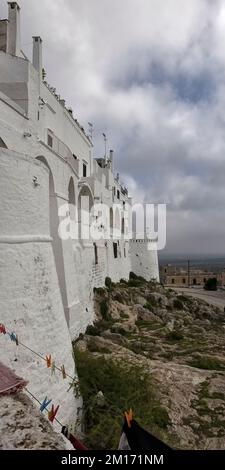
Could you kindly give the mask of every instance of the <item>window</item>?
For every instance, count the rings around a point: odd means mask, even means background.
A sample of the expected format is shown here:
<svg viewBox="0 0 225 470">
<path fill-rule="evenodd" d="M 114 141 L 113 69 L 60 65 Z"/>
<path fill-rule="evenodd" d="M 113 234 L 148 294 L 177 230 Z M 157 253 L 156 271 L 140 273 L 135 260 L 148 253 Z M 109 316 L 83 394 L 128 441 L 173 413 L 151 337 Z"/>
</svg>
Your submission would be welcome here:
<svg viewBox="0 0 225 470">
<path fill-rule="evenodd" d="M 83 163 L 83 177 L 86 177 L 87 175 L 87 167 L 85 163 Z"/>
<path fill-rule="evenodd" d="M 114 242 L 113 245 L 114 258 L 118 258 L 118 246 L 116 242 Z"/>
<path fill-rule="evenodd" d="M 183 279 L 183 284 L 187 283 L 186 282 L 186 279 L 184 277 Z"/>
<path fill-rule="evenodd" d="M 52 148 L 53 146 L 53 139 L 52 135 L 48 134 L 48 146 Z"/>
<path fill-rule="evenodd" d="M 175 279 L 173 277 L 172 282 L 173 285 L 175 283 Z"/>
<path fill-rule="evenodd" d="M 197 283 L 197 281 L 195 277 L 193 280 L 193 285 L 196 285 Z"/>
<path fill-rule="evenodd" d="M 120 192 L 121 191 L 117 190 L 117 199 L 120 199 Z"/>
<path fill-rule="evenodd" d="M 124 256 L 126 259 L 126 248 L 124 246 Z"/>
<path fill-rule="evenodd" d="M 125 234 L 125 221 L 124 216 L 122 219 L 121 232 L 123 234 Z"/>
<path fill-rule="evenodd" d="M 96 243 L 92 244 L 94 245 L 94 249 L 95 261 L 95 265 L 99 264 L 98 263 L 98 252 Z"/>
</svg>

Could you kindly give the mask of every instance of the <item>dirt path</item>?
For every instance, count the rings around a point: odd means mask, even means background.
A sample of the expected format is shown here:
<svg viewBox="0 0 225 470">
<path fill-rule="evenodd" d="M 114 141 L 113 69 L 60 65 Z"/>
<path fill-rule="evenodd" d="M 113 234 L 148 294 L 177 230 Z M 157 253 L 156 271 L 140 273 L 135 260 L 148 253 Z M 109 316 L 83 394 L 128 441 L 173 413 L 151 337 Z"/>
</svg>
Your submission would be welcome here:
<svg viewBox="0 0 225 470">
<path fill-rule="evenodd" d="M 222 309 L 223 310 L 225 306 L 225 292 L 223 291 L 209 292 L 202 289 L 192 288 L 187 289 L 177 287 L 172 289 L 179 293 L 184 293 L 184 295 L 188 295 L 197 298 L 201 300 L 204 300 L 210 304 L 218 307 Z"/>
</svg>

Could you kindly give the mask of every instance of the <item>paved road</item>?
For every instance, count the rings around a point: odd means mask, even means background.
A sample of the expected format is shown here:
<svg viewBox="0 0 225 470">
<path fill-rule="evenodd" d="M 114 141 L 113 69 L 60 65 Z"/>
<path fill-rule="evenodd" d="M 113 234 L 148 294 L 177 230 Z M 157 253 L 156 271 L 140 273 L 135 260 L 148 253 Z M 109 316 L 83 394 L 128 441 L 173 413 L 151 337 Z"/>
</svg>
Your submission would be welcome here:
<svg viewBox="0 0 225 470">
<path fill-rule="evenodd" d="M 212 292 L 204 291 L 203 289 L 193 288 L 186 289 L 182 288 L 175 287 L 172 289 L 179 293 L 183 293 L 184 295 L 188 295 L 197 298 L 201 300 L 205 300 L 207 302 L 224 310 L 225 304 L 225 291 L 218 291 Z"/>
</svg>

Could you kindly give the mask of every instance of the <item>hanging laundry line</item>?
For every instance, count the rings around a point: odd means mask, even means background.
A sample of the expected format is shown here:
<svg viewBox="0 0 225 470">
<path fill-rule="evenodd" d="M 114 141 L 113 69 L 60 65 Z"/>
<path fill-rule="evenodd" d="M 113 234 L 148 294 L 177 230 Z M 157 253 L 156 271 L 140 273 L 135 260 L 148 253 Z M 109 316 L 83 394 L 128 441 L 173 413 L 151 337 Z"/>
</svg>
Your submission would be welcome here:
<svg viewBox="0 0 225 470">
<path fill-rule="evenodd" d="M 76 450 L 88 450 L 84 444 L 78 439 L 70 433 L 69 432 L 67 426 L 64 425 L 54 416 L 53 422 L 51 419 L 51 415 L 48 414 L 52 412 L 49 412 L 46 407 L 45 408 L 43 411 L 47 410 L 49 419 L 53 424 L 54 419 L 61 427 L 61 432 L 71 443 Z M 42 406 L 42 404 L 33 393 L 32 393 L 26 388 L 25 387 L 26 392 L 41 406 Z M 56 411 L 58 407 L 54 410 Z"/>
<path fill-rule="evenodd" d="M 45 357 L 20 341 L 19 340 L 17 334 L 14 332 L 9 333 L 9 331 L 6 325 L 0 324 L 0 333 L 9 335 L 10 339 L 15 342 L 17 346 L 21 346 L 26 349 L 28 350 L 41 359 L 47 363 L 47 367 L 52 367 L 52 372 L 53 374 L 55 369 L 62 373 L 63 379 L 67 377 L 71 379 L 73 383 L 71 384 L 73 385 L 78 384 L 78 380 L 74 381 L 76 379 L 66 372 L 64 364 L 60 367 L 58 367 L 55 363 L 55 361 L 52 361 L 51 354 L 50 355 Z"/>
</svg>

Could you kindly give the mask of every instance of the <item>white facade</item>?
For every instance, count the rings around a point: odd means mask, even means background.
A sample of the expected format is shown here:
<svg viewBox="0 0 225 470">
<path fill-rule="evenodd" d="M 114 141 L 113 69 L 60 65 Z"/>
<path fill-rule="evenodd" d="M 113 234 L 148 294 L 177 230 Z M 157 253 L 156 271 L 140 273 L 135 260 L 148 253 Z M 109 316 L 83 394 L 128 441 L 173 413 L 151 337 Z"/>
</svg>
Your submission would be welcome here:
<svg viewBox="0 0 225 470">
<path fill-rule="evenodd" d="M 63 101 L 42 79 L 42 40 L 38 37 L 33 37 L 33 65 L 20 50 L 19 17 L 19 8 L 16 2 L 9 2 L 9 20 L 0 20 L 0 179 L 1 203 L 0 226 L 0 276 L 1 280 L 0 303 L 0 322 L 17 333 L 21 342 L 43 355 L 51 353 L 58 365 L 64 364 L 71 376 L 75 375 L 71 339 L 77 338 L 94 319 L 93 306 L 93 287 L 103 286 L 107 275 L 114 281 L 129 277 L 130 270 L 145 277 L 158 279 L 157 251 L 147 251 L 147 243 L 140 244 L 124 239 L 114 239 L 110 236 L 105 240 L 96 241 L 94 246 L 92 239 L 81 240 L 61 239 L 58 235 L 58 227 L 63 218 L 65 204 L 70 204 L 70 212 L 78 210 L 78 221 L 81 196 L 89 196 L 90 204 L 103 203 L 110 208 L 116 203 L 121 209 L 119 216 L 115 212 L 111 222 L 121 224 L 124 205 L 130 202 L 127 192 L 113 176 L 113 155 L 111 151 L 109 160 L 92 160 L 92 143 Z M 1 355 L 5 362 L 30 381 L 30 388 L 41 401 L 47 393 L 54 398 L 54 402 L 60 403 L 59 418 L 67 422 L 74 419 L 77 405 L 72 392 L 66 393 L 68 384 L 57 375 L 52 377 L 46 367 L 38 358 L 12 343 L 2 335 L 0 339 Z M 137 251 L 142 258 L 141 265 L 137 260 Z"/>
</svg>

